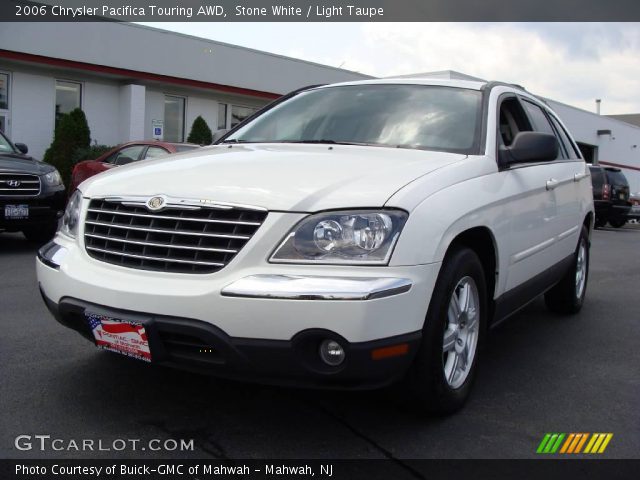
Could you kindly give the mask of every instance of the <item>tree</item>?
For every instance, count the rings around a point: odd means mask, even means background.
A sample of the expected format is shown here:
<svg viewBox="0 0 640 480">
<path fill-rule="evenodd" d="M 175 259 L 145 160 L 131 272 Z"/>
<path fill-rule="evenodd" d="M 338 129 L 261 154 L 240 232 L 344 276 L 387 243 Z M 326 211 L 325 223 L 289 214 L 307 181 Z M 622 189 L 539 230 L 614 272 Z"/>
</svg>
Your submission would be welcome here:
<svg viewBox="0 0 640 480">
<path fill-rule="evenodd" d="M 68 113 L 60 116 L 55 128 L 54 137 L 52 143 L 45 153 L 43 160 L 57 168 L 65 184 L 69 184 L 73 167 L 75 155 L 76 151 L 80 149 L 88 149 L 90 145 L 90 130 L 84 112 L 78 108 Z"/>
<path fill-rule="evenodd" d="M 213 140 L 212 132 L 206 122 L 202 117 L 203 116 L 198 116 L 194 121 L 189 135 L 186 142 L 202 145 L 210 145 Z"/>
</svg>

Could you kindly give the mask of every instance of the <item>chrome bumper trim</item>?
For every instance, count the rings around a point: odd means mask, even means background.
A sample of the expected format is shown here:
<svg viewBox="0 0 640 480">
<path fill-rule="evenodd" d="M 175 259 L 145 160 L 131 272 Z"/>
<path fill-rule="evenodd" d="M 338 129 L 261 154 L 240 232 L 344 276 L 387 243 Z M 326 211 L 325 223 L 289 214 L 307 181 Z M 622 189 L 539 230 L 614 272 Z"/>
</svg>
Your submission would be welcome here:
<svg viewBox="0 0 640 480">
<path fill-rule="evenodd" d="M 224 287 L 221 292 L 222 296 L 233 297 L 299 300 L 368 300 L 392 296 L 409 291 L 412 285 L 411 281 L 403 278 L 383 277 L 337 277 L 315 276 L 277 275 L 264 274 L 244 277 Z"/>
</svg>

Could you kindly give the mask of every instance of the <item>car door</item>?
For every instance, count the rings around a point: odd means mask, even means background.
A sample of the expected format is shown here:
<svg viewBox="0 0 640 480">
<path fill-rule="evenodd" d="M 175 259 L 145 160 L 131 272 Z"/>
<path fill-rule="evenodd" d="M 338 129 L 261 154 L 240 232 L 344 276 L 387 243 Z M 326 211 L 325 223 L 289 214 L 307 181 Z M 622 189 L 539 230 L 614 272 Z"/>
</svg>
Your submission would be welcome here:
<svg viewBox="0 0 640 480">
<path fill-rule="evenodd" d="M 555 241 L 551 247 L 555 264 L 574 253 L 583 221 L 580 200 L 582 196 L 580 192 L 581 182 L 590 182 L 589 177 L 586 172 L 586 165 L 578 153 L 578 149 L 572 142 L 557 117 L 544 106 L 525 98 L 523 103 L 535 130 L 555 135 L 559 145 L 558 156 L 555 161 L 548 162 L 547 170 L 550 176 L 546 183 L 548 190 L 553 194 L 553 201 L 556 206 L 556 216 L 552 224 Z"/>
<path fill-rule="evenodd" d="M 557 173 L 551 162 L 513 164 L 508 167 L 501 167 L 499 174 L 500 189 L 504 192 L 501 196 L 507 196 L 504 204 L 505 221 L 509 223 L 510 235 L 505 249 L 507 269 L 506 280 L 504 286 L 505 291 L 516 288 L 553 266 L 556 260 L 553 250 L 557 227 L 557 208 L 554 193 L 547 188 L 547 182 L 554 177 Z M 508 147 L 519 132 L 535 130 L 517 94 L 505 94 L 500 97 L 499 114 L 498 141 L 499 147 Z"/>
</svg>

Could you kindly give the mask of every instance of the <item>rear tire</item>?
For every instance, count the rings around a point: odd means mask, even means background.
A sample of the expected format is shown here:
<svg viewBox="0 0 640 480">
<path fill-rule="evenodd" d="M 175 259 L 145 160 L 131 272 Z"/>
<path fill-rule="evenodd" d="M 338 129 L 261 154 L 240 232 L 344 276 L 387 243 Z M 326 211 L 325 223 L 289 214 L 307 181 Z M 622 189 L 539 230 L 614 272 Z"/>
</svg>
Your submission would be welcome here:
<svg viewBox="0 0 640 480">
<path fill-rule="evenodd" d="M 40 226 L 34 227 L 30 227 L 23 230 L 23 234 L 28 241 L 36 243 L 43 244 L 52 239 L 55 234 L 57 230 L 57 223 L 53 224 L 44 224 Z"/>
<path fill-rule="evenodd" d="M 574 259 L 571 267 L 560 282 L 545 294 L 545 302 L 548 309 L 553 312 L 564 314 L 574 314 L 580 311 L 584 301 L 587 285 L 589 266 L 589 247 L 590 249 L 588 230 L 583 225 L 574 256 Z"/>
<path fill-rule="evenodd" d="M 482 265 L 476 253 L 467 248 L 458 248 L 448 254 L 442 266 L 431 300 L 425 322 L 421 347 L 407 377 L 408 394 L 413 407 L 432 413 L 449 414 L 461 409 L 469 397 L 476 374 L 479 348 L 483 337 L 487 313 L 486 282 Z"/>
<path fill-rule="evenodd" d="M 610 219 L 609 222 L 610 225 L 615 228 L 620 228 L 624 226 L 627 222 L 626 219 Z"/>
</svg>

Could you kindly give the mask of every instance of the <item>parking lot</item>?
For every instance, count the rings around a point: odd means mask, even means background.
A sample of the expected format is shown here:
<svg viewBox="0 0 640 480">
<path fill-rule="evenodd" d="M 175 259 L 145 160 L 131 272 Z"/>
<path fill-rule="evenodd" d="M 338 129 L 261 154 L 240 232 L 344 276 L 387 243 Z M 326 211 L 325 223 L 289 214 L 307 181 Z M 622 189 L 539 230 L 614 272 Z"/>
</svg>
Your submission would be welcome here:
<svg viewBox="0 0 640 480">
<path fill-rule="evenodd" d="M 397 460 L 423 458 L 532 458 L 545 432 L 612 432 L 614 436 L 605 453 L 605 458 L 634 458 L 640 450 L 640 382 L 638 371 L 640 364 L 640 300 L 640 225 L 629 225 L 624 228 L 596 230 L 592 240 L 592 261 L 586 302 L 580 316 L 564 317 L 549 314 L 540 299 L 491 332 L 483 355 L 475 391 L 464 411 L 447 418 L 422 417 L 404 408 L 393 388 L 380 392 L 346 392 L 297 390 L 236 383 L 152 366 L 95 349 L 79 335 L 57 324 L 46 310 L 38 293 L 34 265 L 35 247 L 16 234 L 0 234 L 1 283 L 0 294 L 0 412 L 0 458 L 110 458 L 174 457 L 179 458 L 392 458 Z M 138 452 L 17 451 L 14 447 L 15 436 L 44 434 L 63 439 L 139 439 L 194 438 L 194 452 Z"/>
</svg>

